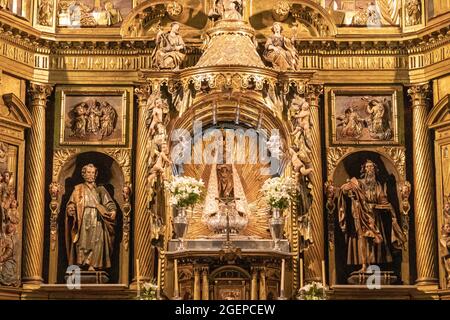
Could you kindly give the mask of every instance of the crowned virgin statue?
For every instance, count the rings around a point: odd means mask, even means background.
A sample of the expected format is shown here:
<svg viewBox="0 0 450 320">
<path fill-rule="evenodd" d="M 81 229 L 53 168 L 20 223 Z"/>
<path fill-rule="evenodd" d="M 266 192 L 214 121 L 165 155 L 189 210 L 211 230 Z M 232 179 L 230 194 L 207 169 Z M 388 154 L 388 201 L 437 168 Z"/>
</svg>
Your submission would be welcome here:
<svg viewBox="0 0 450 320">
<path fill-rule="evenodd" d="M 217 234 L 226 234 L 229 227 L 229 234 L 238 234 L 247 227 L 248 221 L 248 205 L 242 184 L 239 175 L 233 162 L 229 163 L 218 163 L 219 155 L 216 151 L 215 160 L 212 165 L 211 173 L 209 179 L 202 220 L 210 230 Z M 224 142 L 224 158 L 228 159 L 230 157 L 225 157 L 226 147 Z"/>
</svg>

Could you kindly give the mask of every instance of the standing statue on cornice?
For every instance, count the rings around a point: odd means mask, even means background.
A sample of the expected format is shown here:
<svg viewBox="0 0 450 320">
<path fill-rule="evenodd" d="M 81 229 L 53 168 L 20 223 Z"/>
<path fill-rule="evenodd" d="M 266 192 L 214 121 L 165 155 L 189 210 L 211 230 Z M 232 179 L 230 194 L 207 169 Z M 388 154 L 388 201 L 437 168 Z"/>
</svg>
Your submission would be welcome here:
<svg viewBox="0 0 450 320">
<path fill-rule="evenodd" d="M 406 7 L 406 25 L 409 26 L 413 26 L 419 24 L 420 24 L 421 18 L 421 4 L 419 0 L 408 0 L 405 5 Z"/>
<path fill-rule="evenodd" d="M 152 59 L 153 64 L 156 68 L 161 69 L 179 70 L 185 58 L 185 54 L 181 51 L 185 51 L 185 44 L 179 32 L 180 28 L 180 24 L 174 21 L 171 25 L 171 30 L 168 32 L 164 32 L 161 30 L 157 33 L 155 41 L 156 47 Z"/>
<path fill-rule="evenodd" d="M 272 64 L 273 68 L 281 71 L 296 70 L 298 61 L 298 54 L 293 44 L 293 41 L 282 35 L 283 29 L 282 25 L 277 22 L 273 24 L 272 29 L 273 34 L 267 41 L 265 45 L 265 50 L 263 55 L 264 59 Z"/>
<path fill-rule="evenodd" d="M 40 25 L 45 26 L 51 26 L 52 24 L 53 7 L 49 0 L 41 0 L 39 4 L 38 13 L 38 21 Z"/>
<path fill-rule="evenodd" d="M 214 20 L 219 18 L 222 20 L 242 20 L 243 18 L 245 7 L 245 0 L 215 0 L 214 8 L 210 11 L 209 16 Z"/>
<path fill-rule="evenodd" d="M 0 9 L 9 10 L 8 2 L 10 1 L 6 0 L 0 0 Z"/>
</svg>

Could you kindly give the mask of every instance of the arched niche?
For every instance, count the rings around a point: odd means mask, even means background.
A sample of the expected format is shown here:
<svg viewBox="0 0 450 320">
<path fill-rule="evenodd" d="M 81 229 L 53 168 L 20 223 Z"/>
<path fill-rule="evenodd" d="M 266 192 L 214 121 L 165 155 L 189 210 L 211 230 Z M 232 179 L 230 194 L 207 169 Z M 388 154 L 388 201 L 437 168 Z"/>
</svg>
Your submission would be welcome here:
<svg viewBox="0 0 450 320">
<path fill-rule="evenodd" d="M 174 166 L 173 171 L 175 175 L 182 174 L 202 179 L 208 187 L 210 181 L 212 165 L 203 163 L 203 157 L 201 163 L 197 163 L 195 152 L 200 149 L 203 154 L 213 142 L 214 137 L 207 134 L 214 130 L 218 133 L 222 129 L 243 133 L 245 141 L 243 146 L 245 150 L 234 150 L 236 158 L 244 155 L 245 161 L 239 161 L 235 166 L 240 178 L 245 195 L 251 209 L 248 226 L 242 233 L 247 236 L 256 236 L 266 239 L 270 239 L 267 215 L 269 209 L 260 194 L 260 190 L 265 180 L 273 176 L 290 175 L 290 158 L 287 156 L 291 141 L 289 133 L 291 129 L 285 120 L 277 116 L 265 105 L 260 101 L 245 96 L 239 97 L 226 95 L 218 93 L 205 97 L 199 103 L 195 103 L 180 117 L 173 120 L 168 127 L 169 147 L 172 155 L 179 146 L 177 131 L 183 131 L 188 134 L 191 141 L 191 162 L 180 167 Z M 281 159 L 271 167 L 269 153 L 265 155 L 260 153 L 261 147 L 270 137 L 272 130 L 277 130 L 283 145 Z M 193 239 L 214 235 L 201 221 L 203 200 L 199 205 L 195 206 L 192 212 L 193 222 L 187 234 L 187 239 Z"/>
<path fill-rule="evenodd" d="M 209 283 L 214 283 L 214 290 L 212 293 L 213 300 L 248 300 L 250 297 L 250 283 L 251 277 L 248 271 L 244 269 L 237 266 L 223 266 L 218 268 L 211 272 L 209 279 Z"/>
<path fill-rule="evenodd" d="M 442 239 L 443 234 L 444 214 L 444 207 L 446 203 L 450 202 L 450 131 L 450 94 L 447 94 L 433 107 L 428 116 L 427 123 L 434 135 L 434 151 L 436 191 L 438 232 L 440 241 L 439 246 L 440 261 L 439 266 L 440 287 L 447 290 L 450 286 L 446 279 L 448 275 L 445 270 L 444 259 L 445 253 L 447 249 L 442 245 L 446 242 Z"/>
<path fill-rule="evenodd" d="M 299 39 L 321 37 L 334 37 L 337 33 L 337 29 L 332 17 L 319 3 L 309 0 L 293 0 L 287 1 L 269 2 L 265 9 L 250 17 L 250 22 L 257 32 L 257 38 L 268 37 L 271 33 L 270 28 L 274 22 L 281 22 L 285 28 L 285 35 L 290 38 L 292 37 Z M 296 29 L 291 28 L 296 24 Z"/>
<path fill-rule="evenodd" d="M 407 224 L 409 220 L 405 218 L 401 206 L 400 186 L 405 182 L 404 169 L 404 149 L 397 149 L 397 157 L 393 156 L 392 149 L 385 147 L 381 147 L 376 149 L 368 149 L 350 148 L 345 150 L 341 155 L 334 168 L 329 168 L 329 180 L 336 188 L 340 188 L 344 184 L 350 179 L 354 177 L 358 179 L 361 178 L 363 164 L 368 160 L 373 161 L 376 165 L 378 170 L 377 175 L 377 179 L 386 189 L 388 200 L 392 205 L 395 211 L 397 220 L 408 240 L 409 229 Z M 330 284 L 346 284 L 348 275 L 356 269 L 346 265 L 346 247 L 344 235 L 339 227 L 337 201 L 335 198 L 334 207 L 327 202 L 327 208 L 334 208 L 328 211 L 328 228 L 330 267 Z M 409 277 L 409 249 L 406 247 L 399 251 L 391 249 L 393 262 L 382 266 L 382 268 L 389 268 L 393 270 L 398 279 L 398 283 L 408 284 L 410 280 Z M 335 191 L 337 196 L 339 191 Z M 403 165 L 401 160 L 403 156 Z"/>
<path fill-rule="evenodd" d="M 133 9 L 124 20 L 121 27 L 120 34 L 125 38 L 147 38 L 152 39 L 155 37 L 159 27 L 167 29 L 171 22 L 175 21 L 181 24 L 182 34 L 185 39 L 199 38 L 200 34 L 199 30 L 203 29 L 206 25 L 208 21 L 207 13 L 205 15 L 204 1 L 199 0 L 185 1 L 158 0 L 154 1 L 147 0 L 142 2 Z"/>
<path fill-rule="evenodd" d="M 82 167 L 88 164 L 93 164 L 98 170 L 98 174 L 96 182 L 97 185 L 103 185 L 113 199 L 117 207 L 117 213 L 114 244 L 111 263 L 112 267 L 109 271 L 110 284 L 113 283 L 128 284 L 128 276 L 129 258 L 128 249 L 124 250 L 124 243 L 123 232 L 125 219 L 123 210 L 124 202 L 122 195 L 122 191 L 127 179 L 123 172 L 123 167 L 110 155 L 105 153 L 92 151 L 80 153 L 75 149 L 71 149 L 64 151 L 66 152 L 64 160 L 59 162 L 61 166 L 54 178 L 53 183 L 57 183 L 60 187 L 58 200 L 58 212 L 56 217 L 51 217 L 49 283 L 65 283 L 65 273 L 68 265 L 67 258 L 67 251 L 65 241 L 65 227 L 66 205 L 76 185 L 84 182 L 81 173 Z M 52 224 L 53 220 L 55 223 L 54 227 Z"/>
</svg>

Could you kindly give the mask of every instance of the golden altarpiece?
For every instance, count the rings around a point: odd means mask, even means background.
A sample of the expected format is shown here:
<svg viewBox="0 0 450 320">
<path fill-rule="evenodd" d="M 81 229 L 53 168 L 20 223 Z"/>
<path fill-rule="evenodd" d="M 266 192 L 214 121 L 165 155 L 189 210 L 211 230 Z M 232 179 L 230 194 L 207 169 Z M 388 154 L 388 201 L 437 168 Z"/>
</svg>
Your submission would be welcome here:
<svg viewBox="0 0 450 320">
<path fill-rule="evenodd" d="M 0 216 L 0 297 L 6 299 L 50 299 L 81 298 L 134 299 L 143 282 L 156 281 L 160 299 L 242 299 L 246 300 L 297 299 L 300 287 L 315 281 L 325 284 L 329 299 L 370 298 L 437 299 L 448 297 L 450 281 L 450 25 L 450 2 L 434 0 L 154 0 L 0 0 Z M 167 184 L 176 177 L 201 178 L 205 185 L 197 205 L 183 209 L 173 205 Z M 269 206 L 261 193 L 266 181 L 278 177 L 293 181 L 290 205 L 280 213 Z M 380 290 L 370 290 L 368 284 L 376 272 Z M 81 288 L 69 287 L 74 274 L 80 276 Z"/>
</svg>

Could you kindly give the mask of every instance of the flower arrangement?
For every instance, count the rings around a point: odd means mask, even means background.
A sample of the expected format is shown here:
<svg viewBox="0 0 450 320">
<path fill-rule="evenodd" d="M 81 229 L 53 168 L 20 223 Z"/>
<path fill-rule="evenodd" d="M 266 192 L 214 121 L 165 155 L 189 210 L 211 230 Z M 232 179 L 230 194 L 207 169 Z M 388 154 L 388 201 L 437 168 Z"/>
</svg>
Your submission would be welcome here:
<svg viewBox="0 0 450 320">
<path fill-rule="evenodd" d="M 308 284 L 299 289 L 299 293 L 297 299 L 302 300 L 326 300 L 326 293 L 325 288 L 321 283 L 317 282 L 312 282 Z"/>
<path fill-rule="evenodd" d="M 191 177 L 176 176 L 171 182 L 166 183 L 166 189 L 171 193 L 171 197 L 170 201 L 171 205 L 174 205 L 180 208 L 185 207 L 192 206 L 196 204 L 200 199 L 202 191 L 204 187 L 204 182 Z"/>
<path fill-rule="evenodd" d="M 281 177 L 269 178 L 271 179 L 266 180 L 261 189 L 265 199 L 272 208 L 276 208 L 281 210 L 285 209 L 289 207 L 291 201 L 292 193 L 294 186 L 293 180 L 287 176 L 287 178 Z"/>
<path fill-rule="evenodd" d="M 155 283 L 151 282 L 145 282 L 141 284 L 140 283 L 141 289 L 139 296 L 136 298 L 139 300 L 157 300 L 157 291 L 158 287 Z"/>
</svg>

